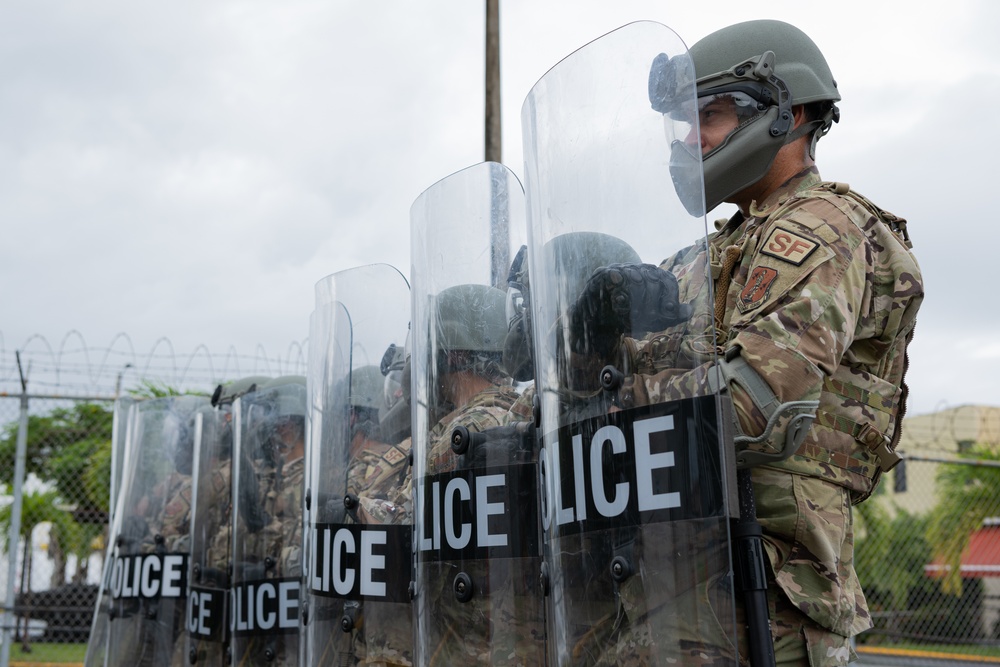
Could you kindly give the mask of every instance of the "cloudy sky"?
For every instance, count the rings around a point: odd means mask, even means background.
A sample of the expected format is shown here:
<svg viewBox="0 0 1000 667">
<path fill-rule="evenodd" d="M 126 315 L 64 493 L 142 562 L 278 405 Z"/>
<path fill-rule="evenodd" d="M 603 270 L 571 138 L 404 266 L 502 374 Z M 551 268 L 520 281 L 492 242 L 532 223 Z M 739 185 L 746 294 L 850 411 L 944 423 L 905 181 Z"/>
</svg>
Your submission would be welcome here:
<svg viewBox="0 0 1000 667">
<path fill-rule="evenodd" d="M 5 365 L 33 334 L 40 334 L 55 348 L 73 330 L 93 349 L 107 348 L 123 332 L 140 357 L 167 337 L 179 359 L 201 346 L 213 353 L 289 355 L 307 339 L 314 284 L 325 275 L 361 264 L 387 261 L 409 274 L 409 205 L 431 183 L 483 159 L 483 0 L 249 1 L 5 0 L 0 6 L 0 341 Z M 689 44 L 722 25 L 753 18 L 784 18 L 807 31 L 826 54 L 843 93 L 842 121 L 820 145 L 820 167 L 825 178 L 846 182 L 907 220 L 925 274 L 927 296 L 911 351 L 912 413 L 973 402 L 1000 405 L 1000 310 L 994 297 L 1000 239 L 992 195 L 1000 140 L 993 123 L 1000 91 L 995 51 L 1000 5 L 989 0 L 955 0 L 922 13 L 911 2 L 842 2 L 827 12 L 798 1 L 681 3 L 664 0 L 500 0 L 504 162 L 522 177 L 520 106 L 530 87 L 557 61 L 587 42 L 632 20 L 653 19 L 672 27 Z"/>
</svg>

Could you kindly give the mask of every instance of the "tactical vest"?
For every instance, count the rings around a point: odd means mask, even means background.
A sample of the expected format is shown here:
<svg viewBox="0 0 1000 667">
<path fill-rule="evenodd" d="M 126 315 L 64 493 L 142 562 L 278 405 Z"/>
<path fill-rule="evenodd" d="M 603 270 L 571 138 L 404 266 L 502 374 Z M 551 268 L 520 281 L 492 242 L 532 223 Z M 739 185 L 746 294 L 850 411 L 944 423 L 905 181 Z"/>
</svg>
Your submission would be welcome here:
<svg viewBox="0 0 1000 667">
<path fill-rule="evenodd" d="M 824 182 L 791 196 L 759 220 L 758 246 L 743 250 L 754 255 L 769 232 L 772 221 L 778 221 L 794 205 L 801 204 L 803 199 L 825 199 L 858 227 L 875 253 L 872 263 L 874 274 L 867 284 L 877 329 L 875 336 L 854 340 L 845 352 L 845 358 L 831 376 L 824 377 L 816 419 L 805 441 L 791 458 L 771 466 L 788 471 L 823 478 L 848 488 L 855 504 L 870 496 L 884 471 L 890 470 L 901 460 L 895 452 L 900 436 L 908 391 L 904 378 L 908 364 L 907 347 L 912 339 L 916 313 L 923 296 L 920 270 L 910 250 L 912 246 L 906 231 L 906 221 L 880 208 L 845 184 Z"/>
</svg>

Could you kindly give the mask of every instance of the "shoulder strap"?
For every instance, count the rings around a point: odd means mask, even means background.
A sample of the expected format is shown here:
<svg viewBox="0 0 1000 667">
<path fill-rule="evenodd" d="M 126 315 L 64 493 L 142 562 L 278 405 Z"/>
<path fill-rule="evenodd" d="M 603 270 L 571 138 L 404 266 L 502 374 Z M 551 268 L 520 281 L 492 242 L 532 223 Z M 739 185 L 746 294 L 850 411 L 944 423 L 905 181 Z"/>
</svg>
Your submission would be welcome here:
<svg viewBox="0 0 1000 667">
<path fill-rule="evenodd" d="M 912 249 L 913 245 L 908 235 L 906 220 L 883 209 L 875 204 L 865 196 L 851 189 L 848 184 L 837 182 L 825 182 L 819 185 L 837 195 L 850 198 L 866 209 L 881 221 L 893 232 L 908 249 Z"/>
</svg>

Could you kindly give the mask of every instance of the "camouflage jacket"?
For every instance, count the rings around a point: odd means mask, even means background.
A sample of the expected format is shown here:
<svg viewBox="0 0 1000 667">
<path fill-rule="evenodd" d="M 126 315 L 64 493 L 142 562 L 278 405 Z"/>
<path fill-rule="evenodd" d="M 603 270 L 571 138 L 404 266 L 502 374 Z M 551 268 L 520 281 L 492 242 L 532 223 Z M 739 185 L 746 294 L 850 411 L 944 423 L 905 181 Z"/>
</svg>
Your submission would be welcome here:
<svg viewBox="0 0 1000 667">
<path fill-rule="evenodd" d="M 427 436 L 427 473 L 431 474 L 453 470 L 456 465 L 457 457 L 451 447 L 451 438 L 453 430 L 461 425 L 475 432 L 504 425 L 511 421 L 511 410 L 519 396 L 511 386 L 491 386 L 472 397 L 469 402 L 447 415 L 432 427 Z"/>
<path fill-rule="evenodd" d="M 709 292 L 705 262 L 718 278 L 726 248 L 738 248 L 719 328 L 720 354 L 734 350 L 765 380 L 780 401 L 818 400 L 817 417 L 801 446 L 790 459 L 753 470 L 758 515 L 765 532 L 765 544 L 777 583 L 799 609 L 834 632 L 848 637 L 871 626 L 867 606 L 853 567 L 853 523 L 850 506 L 871 494 L 883 468 L 879 455 L 898 439 L 899 422 L 905 410 L 906 351 L 923 296 L 922 276 L 905 237 L 905 221 L 881 210 L 839 184 L 823 183 L 813 168 L 797 176 L 766 201 L 751 208 L 752 217 L 735 216 L 704 244 L 697 245 L 667 260 L 662 267 L 677 275 L 682 301 L 694 303 L 697 315 L 684 325 L 625 344 L 635 377 L 627 379 L 621 395 L 626 405 L 638 405 L 694 395 L 707 374 L 715 296 Z M 731 394 L 740 429 L 747 434 L 761 434 L 766 420 L 746 394 L 734 387 Z"/>
<path fill-rule="evenodd" d="M 258 483 L 257 501 L 261 504 L 266 523 L 258 532 L 251 531 L 243 520 L 238 523 L 233 549 L 234 559 L 237 563 L 273 563 L 274 567 L 267 567 L 267 577 L 292 577 L 300 575 L 304 484 L 304 458 L 300 457 L 279 467 L 263 466 L 257 471 Z"/>
<path fill-rule="evenodd" d="M 189 550 L 192 480 L 190 476 L 175 472 L 171 474 L 167 481 L 166 501 L 158 518 L 159 524 L 159 533 L 163 538 L 165 547 L 167 552 L 185 553 Z"/>
<path fill-rule="evenodd" d="M 200 480 L 194 515 L 196 524 L 193 528 L 192 550 L 203 550 L 204 553 L 192 554 L 203 559 L 204 565 L 225 573 L 230 560 L 231 506 L 231 461 L 225 460 L 217 463 L 213 469 L 209 471 L 207 477 Z"/>
<path fill-rule="evenodd" d="M 388 444 L 371 440 L 367 440 L 360 452 L 352 456 L 348 469 L 348 480 L 347 493 L 359 496 L 371 486 L 384 486 L 387 480 L 401 481 L 408 463 L 409 446 L 402 443 L 395 445 Z"/>
<path fill-rule="evenodd" d="M 713 308 L 704 269 L 708 260 L 716 276 L 727 247 L 739 249 L 726 297 L 719 353 L 735 349 L 767 382 L 780 401 L 819 400 L 817 419 L 797 453 L 775 467 L 825 479 L 850 490 L 855 503 L 871 494 L 882 470 L 892 466 L 891 454 L 880 464 L 880 456 L 897 441 L 907 393 L 905 382 L 906 350 L 924 294 L 920 270 L 899 229 L 905 230 L 905 221 L 882 211 L 841 184 L 823 183 L 813 168 L 793 179 L 761 205 L 752 207 L 750 219 L 737 215 L 712 236 L 707 247 L 698 245 L 667 260 L 663 266 L 678 276 L 682 301 L 695 301 L 697 316 L 681 328 L 626 343 L 635 377 L 627 380 L 622 399 L 633 406 L 692 394 L 691 383 L 703 380 L 703 372 L 678 373 L 676 369 L 698 367 L 709 347 Z M 766 419 L 739 387 L 732 387 L 732 396 L 742 432 L 754 435 L 762 432 Z M 893 230 L 879 216 L 895 223 Z"/>
<path fill-rule="evenodd" d="M 512 421 L 525 420 L 525 416 L 512 411 L 518 403 L 518 396 L 511 386 L 492 386 L 475 395 L 465 406 L 451 412 L 436 423 L 427 434 L 427 472 L 431 474 L 453 470 L 458 459 L 451 448 L 451 433 L 459 425 L 463 425 L 473 431 L 504 425 Z M 398 523 L 412 523 L 412 466 L 405 465 L 405 474 L 384 475 L 360 494 L 360 503 L 362 522 L 371 524 Z M 396 447 L 404 454 L 404 460 L 408 459 L 413 442 L 408 438 Z M 404 472 L 401 465 L 397 473 Z"/>
</svg>

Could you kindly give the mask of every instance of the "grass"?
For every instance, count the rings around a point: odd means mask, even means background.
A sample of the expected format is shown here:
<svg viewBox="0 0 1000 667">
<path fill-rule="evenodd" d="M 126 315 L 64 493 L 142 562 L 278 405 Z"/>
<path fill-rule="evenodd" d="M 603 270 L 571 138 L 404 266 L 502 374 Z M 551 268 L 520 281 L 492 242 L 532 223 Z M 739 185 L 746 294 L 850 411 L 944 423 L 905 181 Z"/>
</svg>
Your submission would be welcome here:
<svg viewBox="0 0 1000 667">
<path fill-rule="evenodd" d="M 10 661 L 12 666 L 18 663 L 83 663 L 87 648 L 87 643 L 30 643 L 30 653 L 23 653 L 21 642 L 11 642 Z"/>
</svg>

